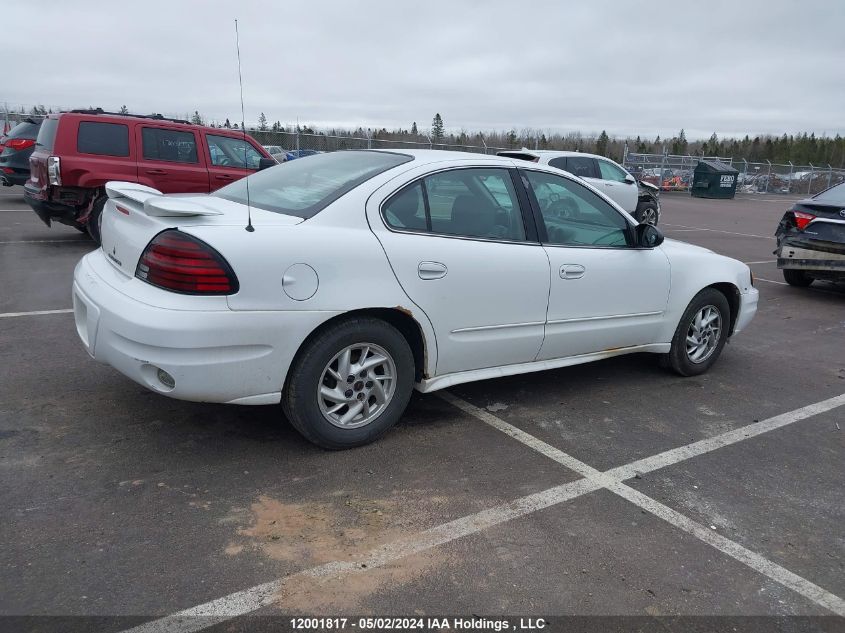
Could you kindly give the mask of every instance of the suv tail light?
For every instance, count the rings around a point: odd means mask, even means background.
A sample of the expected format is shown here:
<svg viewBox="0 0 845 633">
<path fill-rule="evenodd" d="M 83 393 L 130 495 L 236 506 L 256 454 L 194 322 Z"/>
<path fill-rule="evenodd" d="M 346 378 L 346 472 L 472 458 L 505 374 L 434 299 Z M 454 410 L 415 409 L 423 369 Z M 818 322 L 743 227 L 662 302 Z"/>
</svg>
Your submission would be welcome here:
<svg viewBox="0 0 845 633">
<path fill-rule="evenodd" d="M 238 281 L 230 266 L 218 252 L 207 244 L 192 236 L 174 229 L 170 229 L 158 234 L 150 243 L 140 257 L 134 276 L 155 286 L 183 294 L 202 295 L 225 295 L 237 293 L 239 287 Z"/>
<path fill-rule="evenodd" d="M 792 210 L 795 220 L 796 225 L 798 229 L 803 231 L 810 222 L 816 218 L 816 216 L 812 214 L 805 212 Z"/>
<path fill-rule="evenodd" d="M 32 139 L 7 139 L 5 142 L 5 147 L 8 147 L 18 151 L 34 147 L 36 141 Z"/>
<path fill-rule="evenodd" d="M 60 158 L 55 156 L 49 156 L 47 160 L 47 166 L 48 180 L 50 185 L 61 186 L 62 182 L 61 181 Z"/>
</svg>

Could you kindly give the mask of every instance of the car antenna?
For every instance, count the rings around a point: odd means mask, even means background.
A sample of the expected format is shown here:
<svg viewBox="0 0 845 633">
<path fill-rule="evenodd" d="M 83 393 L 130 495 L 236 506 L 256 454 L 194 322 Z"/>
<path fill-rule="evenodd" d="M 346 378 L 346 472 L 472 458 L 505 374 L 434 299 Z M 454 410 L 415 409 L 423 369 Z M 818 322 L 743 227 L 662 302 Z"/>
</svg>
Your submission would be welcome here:
<svg viewBox="0 0 845 633">
<path fill-rule="evenodd" d="M 238 71 L 240 94 L 240 99 L 242 115 L 241 127 L 244 143 L 244 167 L 247 167 L 247 147 L 248 143 L 245 126 L 245 115 L 243 93 L 243 88 L 239 42 L 238 24 L 238 20 L 235 18 L 236 43 L 238 67 Z M 250 196 L 248 175 L 245 179 L 248 214 L 248 222 L 245 228 L 246 232 L 252 232 L 255 230 L 251 222 L 251 213 Z"/>
</svg>

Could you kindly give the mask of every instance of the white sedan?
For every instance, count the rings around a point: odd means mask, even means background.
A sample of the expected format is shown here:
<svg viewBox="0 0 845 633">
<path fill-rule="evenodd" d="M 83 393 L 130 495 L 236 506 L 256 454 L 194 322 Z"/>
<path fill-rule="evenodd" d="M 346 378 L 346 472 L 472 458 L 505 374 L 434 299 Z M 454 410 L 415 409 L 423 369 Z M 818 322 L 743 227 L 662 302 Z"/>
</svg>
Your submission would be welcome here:
<svg viewBox="0 0 845 633">
<path fill-rule="evenodd" d="M 414 387 L 424 393 L 475 380 L 562 367 L 634 352 L 658 353 L 680 375 L 702 374 L 717 360 L 728 337 L 745 328 L 756 313 L 758 294 L 747 265 L 689 244 L 664 239 L 656 227 L 639 224 L 595 188 L 554 168 L 508 158 L 437 151 L 348 151 L 322 154 L 266 169 L 206 196 L 167 195 L 138 184 L 111 181 L 102 224 L 102 247 L 79 261 L 74 274 L 73 297 L 77 332 L 90 355 L 159 394 L 192 401 L 258 405 L 282 403 L 289 420 L 307 439 L 327 448 L 346 448 L 372 441 L 398 422 Z"/>
</svg>

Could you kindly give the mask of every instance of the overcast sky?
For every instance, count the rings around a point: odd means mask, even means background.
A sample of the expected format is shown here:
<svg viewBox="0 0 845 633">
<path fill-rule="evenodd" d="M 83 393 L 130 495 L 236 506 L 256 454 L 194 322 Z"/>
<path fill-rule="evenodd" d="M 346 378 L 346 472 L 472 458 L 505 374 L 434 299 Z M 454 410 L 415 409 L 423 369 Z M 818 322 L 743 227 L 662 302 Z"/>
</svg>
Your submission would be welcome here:
<svg viewBox="0 0 845 633">
<path fill-rule="evenodd" d="M 592 133 L 605 129 L 612 135 L 673 136 L 682 126 L 690 137 L 808 131 L 845 134 L 845 0 L 694 0 L 593 0 L 589 2 L 530 0 L 319 0 L 141 1 L 43 0 L 3 6 L 4 22 L 18 26 L 3 29 L 4 66 L 0 99 L 12 106 L 41 103 L 61 107 L 98 106 L 114 110 L 125 104 L 134 112 L 186 113 L 197 110 L 210 119 L 240 121 L 234 19 L 239 20 L 247 122 L 256 120 L 262 110 L 271 122 L 352 127 L 430 127 L 434 112 L 441 112 L 448 130 L 535 129 Z"/>
</svg>

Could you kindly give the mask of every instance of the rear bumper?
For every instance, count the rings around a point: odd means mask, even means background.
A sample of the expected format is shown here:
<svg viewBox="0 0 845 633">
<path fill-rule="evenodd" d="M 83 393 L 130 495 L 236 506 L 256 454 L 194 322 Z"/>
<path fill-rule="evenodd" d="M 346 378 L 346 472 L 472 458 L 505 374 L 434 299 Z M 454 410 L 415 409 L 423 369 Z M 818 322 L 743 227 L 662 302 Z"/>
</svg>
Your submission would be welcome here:
<svg viewBox="0 0 845 633">
<path fill-rule="evenodd" d="M 162 395 L 189 401 L 242 404 L 271 404 L 279 402 L 287 371 L 301 343 L 314 328 L 337 313 L 296 311 L 286 312 L 243 312 L 226 309 L 214 310 L 189 310 L 191 297 L 186 297 L 186 309 L 161 308 L 138 301 L 110 284 L 106 279 L 115 276 L 102 251 L 98 249 L 82 258 L 74 271 L 73 302 L 77 332 L 88 353 L 97 361 L 110 365 L 128 378 Z M 160 379 L 159 368 L 173 377 L 175 386 L 168 385 Z M 126 280 L 127 290 L 142 281 Z M 98 274 L 105 266 L 111 274 Z"/>
<path fill-rule="evenodd" d="M 782 239 L 780 245 L 776 251 L 778 268 L 812 271 L 820 271 L 845 275 L 845 243 L 827 242 L 817 242 L 812 240 L 791 238 L 787 236 Z"/>
<path fill-rule="evenodd" d="M 40 219 L 49 227 L 53 219 L 65 224 L 76 224 L 77 209 L 73 206 L 50 201 L 45 197 L 45 193 L 41 190 L 31 186 L 25 182 L 24 187 L 24 200 L 33 210 Z"/>
<path fill-rule="evenodd" d="M 0 165 L 0 180 L 5 186 L 19 185 L 21 186 L 25 184 L 29 177 L 29 171 L 8 166 Z"/>
</svg>

